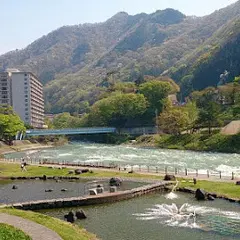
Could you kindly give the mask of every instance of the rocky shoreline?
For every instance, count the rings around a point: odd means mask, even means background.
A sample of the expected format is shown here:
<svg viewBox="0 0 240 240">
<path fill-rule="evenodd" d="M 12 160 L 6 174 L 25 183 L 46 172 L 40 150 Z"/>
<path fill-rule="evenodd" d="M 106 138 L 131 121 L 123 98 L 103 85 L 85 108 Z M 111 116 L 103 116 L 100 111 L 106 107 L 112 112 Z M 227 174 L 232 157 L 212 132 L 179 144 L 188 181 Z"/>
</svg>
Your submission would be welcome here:
<svg viewBox="0 0 240 240">
<path fill-rule="evenodd" d="M 222 199 L 226 200 L 233 203 L 239 203 L 240 205 L 240 198 L 230 198 L 225 196 L 210 192 L 205 192 L 206 196 L 209 195 L 213 197 L 213 198 Z M 194 189 L 189 187 L 183 187 L 181 188 L 182 187 L 176 189 L 177 191 L 187 193 L 196 195 L 196 191 L 198 191 Z"/>
</svg>

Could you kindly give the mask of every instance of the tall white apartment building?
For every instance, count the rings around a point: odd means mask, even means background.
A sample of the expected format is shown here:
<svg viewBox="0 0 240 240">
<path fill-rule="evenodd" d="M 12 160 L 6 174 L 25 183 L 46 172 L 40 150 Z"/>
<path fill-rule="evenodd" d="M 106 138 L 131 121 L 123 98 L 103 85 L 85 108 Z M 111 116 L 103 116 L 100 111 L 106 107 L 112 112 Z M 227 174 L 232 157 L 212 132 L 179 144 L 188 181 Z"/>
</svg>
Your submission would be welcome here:
<svg viewBox="0 0 240 240">
<path fill-rule="evenodd" d="M 0 87 L 1 91 L 0 98 L 0 104 L 7 104 L 12 106 L 14 110 L 21 118 L 24 122 L 36 128 L 42 128 L 44 124 L 44 103 L 42 85 L 35 75 L 30 72 L 11 71 L 5 72 L 0 73 Z"/>
</svg>

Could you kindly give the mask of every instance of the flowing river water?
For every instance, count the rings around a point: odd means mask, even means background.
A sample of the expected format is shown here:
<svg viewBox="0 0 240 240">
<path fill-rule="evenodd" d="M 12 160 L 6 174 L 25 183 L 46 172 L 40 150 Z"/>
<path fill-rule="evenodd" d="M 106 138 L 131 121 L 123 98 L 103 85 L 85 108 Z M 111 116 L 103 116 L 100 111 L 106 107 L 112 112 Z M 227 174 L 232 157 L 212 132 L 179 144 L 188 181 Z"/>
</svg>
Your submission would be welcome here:
<svg viewBox="0 0 240 240">
<path fill-rule="evenodd" d="M 240 239 L 240 208 L 238 203 L 232 203 L 218 199 L 213 202 L 208 201 L 204 202 L 197 202 L 192 195 L 177 193 L 177 199 L 168 199 L 166 194 L 155 194 L 117 203 L 95 206 L 83 207 L 87 215 L 87 220 L 79 220 L 75 223 L 84 227 L 104 240 L 163 240 L 167 239 L 172 240 L 227 240 Z M 29 151 L 22 153 L 14 153 L 6 156 L 11 158 L 24 156 L 34 160 L 46 159 L 61 162 L 85 162 L 86 164 L 93 163 L 115 164 L 123 166 L 133 166 L 137 168 L 143 168 L 149 166 L 157 166 L 164 169 L 165 166 L 181 168 L 196 169 L 204 173 L 208 170 L 215 172 L 221 171 L 224 174 L 229 175 L 234 171 L 236 175 L 240 174 L 240 165 L 239 167 L 240 154 L 209 153 L 185 151 L 139 148 L 127 146 L 116 146 L 99 144 L 74 142 L 70 144 L 55 148 L 36 151 Z M 61 219 L 71 209 L 57 209 L 55 210 L 45 210 L 41 212 Z M 80 190 L 80 186 L 75 187 L 71 186 L 73 188 L 72 192 L 66 193 L 75 195 L 75 188 Z M 62 185 L 58 188 L 54 185 L 55 191 L 59 194 Z M 1 187 L 7 189 L 7 184 Z M 70 189 L 69 185 L 63 186 Z M 22 183 L 23 188 L 26 183 Z M 10 197 L 6 195 L 6 200 Z"/>
<path fill-rule="evenodd" d="M 162 149 L 146 148 L 142 148 L 120 145 L 112 145 L 88 143 L 74 142 L 64 146 L 37 151 L 30 151 L 23 153 L 13 153 L 6 156 L 12 158 L 16 157 L 27 156 L 30 158 L 38 160 L 41 159 L 47 159 L 52 161 L 67 162 L 72 162 L 76 163 L 79 162 L 88 164 L 93 163 L 99 163 L 107 165 L 114 163 L 123 166 L 130 167 L 130 165 L 138 169 L 141 165 L 141 169 L 145 169 L 149 166 L 153 166 L 154 170 L 156 166 L 163 171 L 167 165 L 171 172 L 176 168 L 183 171 L 186 167 L 190 171 L 195 172 L 198 168 L 198 173 L 206 174 L 208 169 L 213 173 L 218 173 L 221 171 L 222 175 L 226 175 L 231 176 L 232 172 L 234 172 L 236 176 L 240 175 L 240 154 L 209 153 L 203 152 L 183 151 Z"/>
</svg>

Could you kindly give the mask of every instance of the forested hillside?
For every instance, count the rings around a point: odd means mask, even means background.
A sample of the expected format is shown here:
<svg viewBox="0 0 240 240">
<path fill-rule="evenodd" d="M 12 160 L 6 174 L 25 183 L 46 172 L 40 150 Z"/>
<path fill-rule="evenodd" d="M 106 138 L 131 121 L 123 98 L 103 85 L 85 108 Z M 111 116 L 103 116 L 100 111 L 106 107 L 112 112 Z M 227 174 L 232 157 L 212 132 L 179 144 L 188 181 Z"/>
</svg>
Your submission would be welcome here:
<svg viewBox="0 0 240 240">
<path fill-rule="evenodd" d="M 105 22 L 96 24 L 87 24 L 62 27 L 37 40 L 24 49 L 10 52 L 0 56 L 0 69 L 3 70 L 10 67 L 31 71 L 37 74 L 45 86 L 46 111 L 55 113 L 65 111 L 84 113 L 99 97 L 104 91 L 104 81 L 117 81 L 132 82 L 140 79 L 145 75 L 155 76 L 168 75 L 174 79 L 181 87 L 185 95 L 193 89 L 201 89 L 207 86 L 218 84 L 220 74 L 226 70 L 230 72 L 229 81 L 240 74 L 239 64 L 240 14 L 240 1 L 234 4 L 205 17 L 188 17 L 173 9 L 168 9 L 150 14 L 143 13 L 131 16 L 124 12 L 120 12 Z"/>
</svg>

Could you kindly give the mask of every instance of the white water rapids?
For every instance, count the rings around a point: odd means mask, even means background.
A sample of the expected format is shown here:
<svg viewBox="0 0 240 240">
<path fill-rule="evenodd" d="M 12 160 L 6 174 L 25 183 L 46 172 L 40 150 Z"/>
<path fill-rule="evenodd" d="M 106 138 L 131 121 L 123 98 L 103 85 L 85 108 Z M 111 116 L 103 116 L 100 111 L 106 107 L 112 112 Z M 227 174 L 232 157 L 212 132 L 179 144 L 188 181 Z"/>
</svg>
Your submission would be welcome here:
<svg viewBox="0 0 240 240">
<path fill-rule="evenodd" d="M 128 171 L 133 165 L 136 171 L 139 169 L 147 171 L 150 165 L 150 171 L 156 171 L 156 167 L 158 167 L 159 171 L 164 171 L 167 166 L 169 172 L 174 172 L 175 167 L 183 172 L 187 168 L 189 173 L 195 173 L 197 168 L 199 174 L 206 174 L 208 169 L 211 174 L 218 176 L 221 170 L 222 176 L 226 175 L 231 176 L 232 172 L 234 172 L 236 177 L 240 175 L 240 167 L 239 165 L 240 155 L 238 154 L 208 153 L 200 152 L 184 151 L 161 149 L 152 149 L 132 147 L 131 146 L 98 144 L 91 143 L 75 142 L 64 146 L 48 149 L 37 151 L 31 151 L 23 153 L 18 153 L 10 154 L 6 157 L 19 157 L 27 154 L 29 157 L 37 160 L 44 159 L 52 160 L 62 162 L 64 161 L 78 163 L 103 163 L 107 165 L 112 164 L 116 164 L 128 167 Z"/>
</svg>

